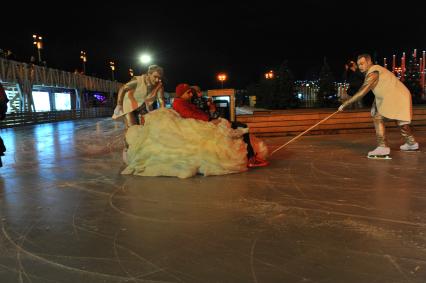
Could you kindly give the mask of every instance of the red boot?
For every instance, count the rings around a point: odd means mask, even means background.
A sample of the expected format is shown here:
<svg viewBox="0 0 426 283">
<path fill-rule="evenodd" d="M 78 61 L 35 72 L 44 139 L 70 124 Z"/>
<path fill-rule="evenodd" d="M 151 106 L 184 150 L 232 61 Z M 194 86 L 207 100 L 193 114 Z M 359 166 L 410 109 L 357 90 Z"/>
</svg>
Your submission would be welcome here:
<svg viewBox="0 0 426 283">
<path fill-rule="evenodd" d="M 263 159 L 262 159 L 256 155 L 252 157 L 251 157 L 248 161 L 247 167 L 249 168 L 260 167 L 264 167 L 269 165 L 269 162 Z"/>
</svg>

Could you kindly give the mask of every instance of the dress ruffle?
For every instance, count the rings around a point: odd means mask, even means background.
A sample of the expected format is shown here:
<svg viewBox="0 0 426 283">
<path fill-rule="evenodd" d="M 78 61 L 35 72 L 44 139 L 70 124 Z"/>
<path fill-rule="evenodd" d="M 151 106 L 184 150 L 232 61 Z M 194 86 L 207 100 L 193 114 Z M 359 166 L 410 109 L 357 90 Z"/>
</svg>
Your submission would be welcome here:
<svg viewBox="0 0 426 283">
<path fill-rule="evenodd" d="M 161 108 L 145 115 L 145 124 L 132 126 L 127 130 L 126 140 L 129 145 L 127 154 L 128 165 L 121 173 L 145 176 L 175 176 L 181 178 L 187 178 L 199 174 L 206 176 L 242 172 L 247 170 L 246 146 L 241 137 L 243 131 L 230 129 L 229 121 L 222 119 L 218 125 L 198 120 L 181 118 L 179 114 L 173 110 Z M 255 148 L 260 150 L 259 154 L 264 158 L 267 153 L 267 149 L 263 142 L 256 140 Z"/>
</svg>

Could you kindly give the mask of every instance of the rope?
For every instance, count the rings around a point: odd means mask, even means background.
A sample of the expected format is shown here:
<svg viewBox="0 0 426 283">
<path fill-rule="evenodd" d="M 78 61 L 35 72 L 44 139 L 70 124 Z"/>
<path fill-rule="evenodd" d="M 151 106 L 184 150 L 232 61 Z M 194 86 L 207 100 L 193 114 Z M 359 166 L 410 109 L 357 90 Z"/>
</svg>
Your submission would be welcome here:
<svg viewBox="0 0 426 283">
<path fill-rule="evenodd" d="M 306 130 L 290 140 L 276 149 L 271 153 L 271 156 L 276 152 L 280 150 L 289 144 L 296 140 L 303 135 L 317 126 L 322 123 L 329 119 L 340 111 L 337 111 L 326 117 L 317 123 Z"/>
</svg>

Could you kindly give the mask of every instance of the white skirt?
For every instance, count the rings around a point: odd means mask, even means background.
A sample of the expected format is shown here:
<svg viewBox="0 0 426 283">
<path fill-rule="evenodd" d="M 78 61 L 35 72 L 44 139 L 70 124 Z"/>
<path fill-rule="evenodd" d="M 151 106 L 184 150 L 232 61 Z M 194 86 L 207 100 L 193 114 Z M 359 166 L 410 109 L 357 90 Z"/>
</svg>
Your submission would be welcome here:
<svg viewBox="0 0 426 283">
<path fill-rule="evenodd" d="M 128 130 L 126 134 L 126 140 L 129 145 L 127 154 L 128 164 L 121 174 L 131 174 L 143 176 L 175 176 L 181 178 L 187 178 L 199 174 L 206 176 L 242 172 L 247 170 L 247 154 L 246 145 L 241 137 L 242 133 L 241 129 L 233 130 L 227 120 L 222 119 L 218 125 L 208 122 L 192 119 L 183 119 L 175 110 L 161 108 L 145 115 L 145 124 L 132 126 Z M 261 157 L 266 157 L 267 149 L 263 142 L 255 138 L 256 143 L 253 147 L 258 150 Z"/>
</svg>

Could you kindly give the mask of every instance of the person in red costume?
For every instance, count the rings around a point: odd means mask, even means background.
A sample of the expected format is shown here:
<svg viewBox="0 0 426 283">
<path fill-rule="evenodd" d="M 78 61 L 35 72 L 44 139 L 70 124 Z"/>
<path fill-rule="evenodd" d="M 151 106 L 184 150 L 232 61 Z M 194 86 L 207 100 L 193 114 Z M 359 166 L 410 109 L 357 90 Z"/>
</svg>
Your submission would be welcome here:
<svg viewBox="0 0 426 283">
<path fill-rule="evenodd" d="M 186 118 L 191 118 L 205 121 L 209 121 L 209 115 L 200 109 L 195 105 L 191 103 L 192 91 L 190 85 L 182 83 L 184 84 L 179 84 L 176 88 L 176 96 L 174 99 L 172 107 L 175 111 L 179 113 L 181 117 Z M 215 119 L 211 121 L 216 121 Z"/>
<path fill-rule="evenodd" d="M 220 121 L 219 119 L 215 119 L 211 120 L 208 114 L 191 102 L 191 100 L 193 93 L 191 86 L 187 84 L 183 83 L 176 86 L 176 96 L 174 99 L 172 107 L 175 111 L 179 113 L 181 117 L 186 118 L 191 118 L 208 122 L 209 121 L 217 125 Z M 256 155 L 250 142 L 250 138 L 244 138 L 244 141 L 247 145 L 248 154 L 247 152 L 248 164 L 246 165 L 250 168 L 255 167 L 261 167 L 269 165 L 268 161 L 262 159 Z M 246 135 L 249 136 L 248 132 Z"/>
</svg>

